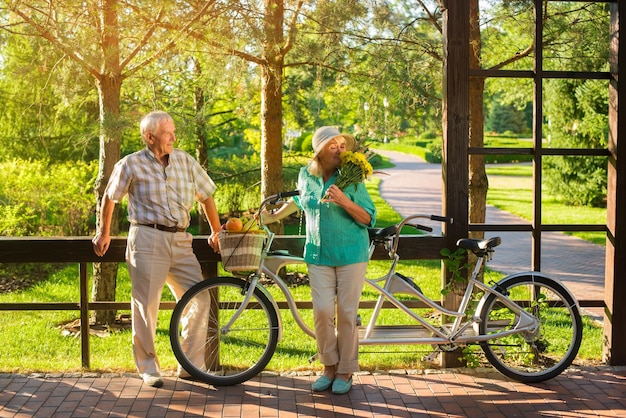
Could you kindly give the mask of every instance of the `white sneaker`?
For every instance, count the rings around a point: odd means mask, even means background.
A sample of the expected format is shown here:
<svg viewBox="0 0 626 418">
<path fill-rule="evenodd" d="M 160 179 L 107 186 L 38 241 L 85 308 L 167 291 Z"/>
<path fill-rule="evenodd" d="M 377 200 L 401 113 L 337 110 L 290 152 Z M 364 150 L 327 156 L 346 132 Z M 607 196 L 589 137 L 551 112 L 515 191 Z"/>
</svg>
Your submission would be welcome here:
<svg viewBox="0 0 626 418">
<path fill-rule="evenodd" d="M 140 376 L 145 384 L 152 387 L 159 388 L 163 386 L 163 380 L 160 374 L 158 373 L 142 373 L 144 374 L 140 374 Z"/>
</svg>

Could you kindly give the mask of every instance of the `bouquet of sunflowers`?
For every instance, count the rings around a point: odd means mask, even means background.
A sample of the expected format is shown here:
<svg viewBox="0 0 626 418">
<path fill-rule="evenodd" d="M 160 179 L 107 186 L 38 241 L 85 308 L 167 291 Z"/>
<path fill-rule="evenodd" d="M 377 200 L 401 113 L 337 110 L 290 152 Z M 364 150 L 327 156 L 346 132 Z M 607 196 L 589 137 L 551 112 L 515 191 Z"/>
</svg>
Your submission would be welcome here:
<svg viewBox="0 0 626 418">
<path fill-rule="evenodd" d="M 363 181 L 374 173 L 371 163 L 368 161 L 372 158 L 373 154 L 362 142 L 358 141 L 353 151 L 347 151 L 341 154 L 341 162 L 338 171 L 338 177 L 335 184 L 339 189 L 343 190 L 351 185 L 355 185 Z M 328 199 L 327 194 L 321 200 Z"/>
</svg>

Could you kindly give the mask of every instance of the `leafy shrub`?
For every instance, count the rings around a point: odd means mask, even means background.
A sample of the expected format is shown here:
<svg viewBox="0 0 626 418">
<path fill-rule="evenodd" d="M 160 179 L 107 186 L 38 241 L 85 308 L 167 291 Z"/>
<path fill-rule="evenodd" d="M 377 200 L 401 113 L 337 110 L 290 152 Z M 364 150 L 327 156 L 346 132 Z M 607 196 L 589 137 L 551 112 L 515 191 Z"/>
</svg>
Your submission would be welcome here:
<svg viewBox="0 0 626 418">
<path fill-rule="evenodd" d="M 545 179 L 546 184 L 553 194 L 564 201 L 572 205 L 584 206 L 589 205 L 593 207 L 606 207 L 607 179 L 605 162 L 598 158 L 588 157 L 554 157 L 544 159 L 544 165 L 547 169 Z"/>
<path fill-rule="evenodd" d="M 38 217 L 34 209 L 22 203 L 11 205 L 0 205 L 0 229 L 1 235 L 8 236 L 24 236 L 33 235 L 35 231 L 34 227 L 37 223 Z"/>
<path fill-rule="evenodd" d="M 311 150 L 311 142 L 312 134 L 308 133 L 309 134 L 303 134 L 297 137 L 294 137 L 291 141 L 290 147 L 290 151 L 295 152 L 306 152 Z M 302 148 L 304 147 L 310 147 L 308 148 Z"/>
<path fill-rule="evenodd" d="M 605 83 L 600 80 L 555 80 L 547 86 L 550 90 L 548 97 L 546 109 L 551 111 L 550 123 L 546 128 L 546 132 L 549 136 L 549 146 L 555 148 L 581 148 L 604 149 L 608 146 L 608 91 Z M 551 193 L 573 205 L 589 205 L 597 207 L 604 207 L 606 203 L 607 179 L 606 158 L 567 156 L 566 157 L 544 158 L 545 183 Z"/>
<path fill-rule="evenodd" d="M 303 136 L 301 136 L 300 151 L 305 152 L 311 152 L 312 150 L 312 138 L 313 134 L 311 133 L 307 133 L 309 134 L 303 134 Z"/>
<path fill-rule="evenodd" d="M 90 222 L 93 218 L 95 203 L 93 186 L 97 171 L 97 162 L 87 163 L 78 161 L 53 164 L 43 161 L 29 161 L 16 159 L 11 161 L 0 163 L 0 235 L 23 236 L 75 236 L 88 235 Z"/>
<path fill-rule="evenodd" d="M 215 182 L 217 186 L 217 190 L 215 194 L 215 199 L 218 211 L 221 214 L 237 216 L 243 212 L 253 207 L 257 206 L 260 198 L 260 186 L 261 164 L 260 158 L 256 153 L 249 156 L 233 156 L 229 158 L 215 158 L 211 160 L 210 165 L 209 174 Z"/>
<path fill-rule="evenodd" d="M 436 133 L 432 131 L 423 131 L 419 136 L 420 139 L 425 140 L 432 140 L 437 138 L 438 137 Z"/>
<path fill-rule="evenodd" d="M 431 163 L 442 163 L 442 141 L 440 138 L 439 140 L 435 140 L 427 144 L 427 148 L 429 152 L 426 156 L 426 160 Z"/>
</svg>

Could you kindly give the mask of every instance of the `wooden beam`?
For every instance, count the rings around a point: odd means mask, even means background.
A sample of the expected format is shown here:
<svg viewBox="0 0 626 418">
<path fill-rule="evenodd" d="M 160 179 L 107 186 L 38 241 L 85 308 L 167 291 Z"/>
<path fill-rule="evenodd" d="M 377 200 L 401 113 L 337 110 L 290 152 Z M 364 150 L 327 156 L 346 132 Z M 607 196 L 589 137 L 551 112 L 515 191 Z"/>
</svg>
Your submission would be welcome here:
<svg viewBox="0 0 626 418">
<path fill-rule="evenodd" d="M 626 28 L 626 10 L 619 10 L 623 2 L 611 3 L 610 54 L 610 70 L 612 77 L 609 88 L 609 150 L 611 154 L 608 165 L 607 206 L 607 228 L 605 282 L 605 297 L 604 338 L 603 351 L 604 361 L 611 365 L 626 365 L 626 294 L 626 215 L 626 146 L 626 118 L 619 116 L 620 107 L 626 110 L 626 87 L 619 84 L 619 78 L 626 82 L 626 37 L 623 43 L 619 33 L 622 26 Z M 625 142 L 622 147 L 618 147 L 618 140 Z"/>
<path fill-rule="evenodd" d="M 110 249 L 104 257 L 98 257 L 93 251 L 91 237 L 0 237 L 0 263 L 56 263 L 120 262 L 125 262 L 126 237 L 112 237 Z M 398 253 L 402 259 L 410 260 L 425 259 L 441 259 L 440 252 L 447 242 L 446 237 L 419 235 L 407 235 L 401 237 L 398 249 Z M 208 245 L 207 236 L 195 236 L 193 240 L 193 249 L 200 263 L 211 263 L 215 264 L 221 260 L 220 255 L 216 254 Z M 277 236 L 274 241 L 273 249 L 285 249 L 294 255 L 301 256 L 303 252 L 304 237 Z M 377 248 L 372 259 L 382 260 L 388 258 L 387 252 L 381 248 Z"/>
<path fill-rule="evenodd" d="M 442 120 L 443 128 L 443 161 L 442 165 L 443 185 L 443 206 L 444 216 L 454 217 L 455 223 L 444 225 L 445 233 L 449 240 L 450 248 L 454 248 L 453 244 L 460 238 L 466 237 L 468 233 L 468 210 L 469 206 L 468 197 L 469 168 L 468 155 L 469 133 L 469 3 L 465 1 L 445 1 L 445 7 L 443 15 L 444 38 L 443 83 L 442 92 L 443 114 Z"/>
<path fill-rule="evenodd" d="M 454 224 L 445 224 L 443 231 L 448 240 L 448 248 L 453 249 L 457 240 L 468 236 L 469 186 L 469 112 L 470 77 L 469 73 L 470 37 L 470 5 L 468 1 L 447 0 L 443 2 L 443 76 L 442 95 L 443 115 L 442 119 L 443 141 L 443 158 L 442 165 L 443 187 L 442 206 L 444 215 L 454 218 Z M 459 351 L 442 353 L 441 367 L 456 367 L 462 365 Z M 460 305 L 460 299 L 450 292 L 443 301 L 443 307 L 453 311 Z M 450 274 L 442 268 L 442 283 L 451 280 Z"/>
<path fill-rule="evenodd" d="M 543 19 L 543 15 L 542 0 L 534 0 L 534 14 L 535 18 L 534 35 L 534 71 L 535 75 L 533 89 L 533 163 L 533 203 L 532 207 L 533 211 L 532 224 L 533 227 L 531 245 L 531 263 L 533 271 L 541 271 L 542 229 L 542 195 L 543 161 L 543 28 L 544 24 Z"/>
</svg>

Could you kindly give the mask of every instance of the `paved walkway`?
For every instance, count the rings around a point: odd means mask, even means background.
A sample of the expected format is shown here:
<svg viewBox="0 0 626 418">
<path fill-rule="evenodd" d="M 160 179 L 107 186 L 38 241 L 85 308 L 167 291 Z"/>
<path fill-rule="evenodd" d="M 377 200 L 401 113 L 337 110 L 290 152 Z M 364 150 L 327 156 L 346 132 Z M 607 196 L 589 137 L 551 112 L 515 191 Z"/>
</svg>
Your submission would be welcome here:
<svg viewBox="0 0 626 418">
<path fill-rule="evenodd" d="M 328 392 L 314 393 L 309 389 L 316 376 L 280 376 L 264 373 L 249 381 L 236 386 L 215 388 L 174 378 L 165 378 L 164 387 L 157 389 L 146 386 L 135 376 L 107 376 L 25 377 L 14 375 L 0 375 L 0 417 L 93 417 L 246 417 L 467 417 L 626 417 L 626 368 L 597 368 L 586 370 L 569 370 L 547 382 L 530 385 L 514 382 L 493 371 L 448 371 L 416 374 L 400 373 L 357 375 L 352 391 L 346 395 L 334 395 Z"/>
<path fill-rule="evenodd" d="M 605 248 L 565 234 L 556 232 L 543 232 L 542 237 L 542 248 L 541 271 L 551 277 L 562 281 L 577 299 L 602 300 L 604 296 Z M 402 216 L 419 213 L 442 215 L 442 183 L 441 166 L 437 164 L 428 164 L 418 157 L 398 152 L 377 150 L 381 154 L 387 156 L 395 164 L 395 168 L 383 170 L 389 175 L 381 175 L 381 196 Z M 531 232 L 499 232 L 485 232 L 486 237 L 498 236 L 502 237 L 502 243 L 496 250 L 493 260 L 487 264 L 489 268 L 507 274 L 520 272 L 532 269 L 531 256 Z M 491 206 L 487 207 L 486 223 L 499 224 L 518 224 L 529 222 Z M 440 229 L 440 222 L 434 222 L 428 225 Z M 588 311 L 599 318 L 598 309 Z"/>
<path fill-rule="evenodd" d="M 552 380 L 538 384 L 526 385 L 511 380 L 492 370 L 422 370 L 356 375 L 353 389 L 349 394 L 311 393 L 310 385 L 316 377 L 308 373 L 280 376 L 266 372 L 241 385 L 214 388 L 207 385 L 166 377 L 164 386 L 159 389 L 148 387 L 134 374 L 102 374 L 34 375 L 0 374 L 0 418 L 25 417 L 343 417 L 351 416 L 368 417 L 620 417 L 626 416 L 626 367 L 572 367 Z M 549 259 L 541 261 L 545 272 L 564 281 L 578 298 L 594 299 L 603 297 L 604 251 L 561 234 L 544 237 L 544 250 Z M 382 183 L 382 194 L 400 214 L 441 214 L 441 169 L 400 153 L 384 153 L 391 156 L 396 165 Z M 490 267 L 504 272 L 526 270 L 530 265 L 529 245 L 522 233 L 498 233 L 504 238 Z M 504 223 L 509 215 L 489 207 L 487 222 Z"/>
</svg>

